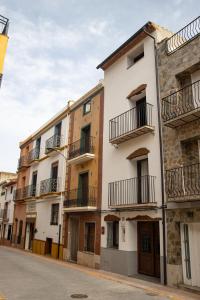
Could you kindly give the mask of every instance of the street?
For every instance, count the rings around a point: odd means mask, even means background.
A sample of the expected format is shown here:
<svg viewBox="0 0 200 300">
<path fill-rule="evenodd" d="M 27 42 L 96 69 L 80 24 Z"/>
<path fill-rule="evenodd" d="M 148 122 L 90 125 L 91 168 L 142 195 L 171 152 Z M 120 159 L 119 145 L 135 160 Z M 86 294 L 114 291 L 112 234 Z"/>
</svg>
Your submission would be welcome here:
<svg viewBox="0 0 200 300">
<path fill-rule="evenodd" d="M 175 294 L 166 291 L 163 296 L 163 287 L 159 285 L 158 286 L 157 292 L 152 292 L 151 289 L 140 289 L 125 283 L 117 281 L 115 278 L 111 279 L 106 278 L 106 275 L 101 276 L 101 272 L 82 267 L 78 267 L 75 265 L 57 261 L 55 260 L 27 253 L 23 251 L 11 249 L 11 248 L 0 246 L 0 299 L 4 299 L 13 300 L 17 299 L 24 300 L 30 300 L 45 299 L 52 300 L 84 298 L 99 300 L 102 299 L 107 300 L 111 299 L 116 300 L 120 299 L 127 300 L 133 299 L 138 300 L 148 300 L 191 299 L 198 299 L 198 297 L 186 293 L 180 294 L 180 298 Z"/>
</svg>

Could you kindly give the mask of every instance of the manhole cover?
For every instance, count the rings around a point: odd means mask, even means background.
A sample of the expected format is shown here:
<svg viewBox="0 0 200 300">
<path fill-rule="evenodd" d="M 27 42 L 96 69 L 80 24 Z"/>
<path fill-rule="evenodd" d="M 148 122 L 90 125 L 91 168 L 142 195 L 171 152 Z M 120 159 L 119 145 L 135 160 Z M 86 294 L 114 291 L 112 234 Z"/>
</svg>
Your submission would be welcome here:
<svg viewBox="0 0 200 300">
<path fill-rule="evenodd" d="M 80 299 L 87 298 L 89 297 L 85 294 L 73 294 L 72 293 L 71 298 Z"/>
<path fill-rule="evenodd" d="M 155 296 L 153 297 L 158 296 L 158 294 L 151 292 L 145 294 L 149 296 Z"/>
</svg>

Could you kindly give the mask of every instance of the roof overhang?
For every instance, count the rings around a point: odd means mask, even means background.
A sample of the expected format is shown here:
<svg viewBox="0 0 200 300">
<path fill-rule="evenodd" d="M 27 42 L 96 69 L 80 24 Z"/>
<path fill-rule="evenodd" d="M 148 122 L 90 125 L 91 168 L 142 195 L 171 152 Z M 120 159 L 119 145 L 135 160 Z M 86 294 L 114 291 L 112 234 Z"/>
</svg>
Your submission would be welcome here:
<svg viewBox="0 0 200 300">
<path fill-rule="evenodd" d="M 149 21 L 142 27 L 133 35 L 119 47 L 110 55 L 102 62 L 97 66 L 97 69 L 102 68 L 100 69 L 105 70 L 109 67 L 122 56 L 126 53 L 132 48 L 144 39 L 147 35 L 146 31 L 149 33 L 151 33 L 157 29 L 157 26 L 153 23 Z"/>
</svg>

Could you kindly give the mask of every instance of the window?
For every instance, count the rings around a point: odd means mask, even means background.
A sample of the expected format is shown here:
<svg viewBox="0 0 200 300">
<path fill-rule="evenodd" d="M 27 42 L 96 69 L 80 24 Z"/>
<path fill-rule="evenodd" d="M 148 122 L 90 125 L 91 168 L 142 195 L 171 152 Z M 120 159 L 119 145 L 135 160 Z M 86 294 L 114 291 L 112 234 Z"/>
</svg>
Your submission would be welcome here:
<svg viewBox="0 0 200 300">
<path fill-rule="evenodd" d="M 58 225 L 58 219 L 59 209 L 59 205 L 58 203 L 56 204 L 52 204 L 51 215 L 51 220 L 50 225 Z"/>
<path fill-rule="evenodd" d="M 10 194 L 14 193 L 13 192 L 13 186 L 11 186 L 10 190 Z"/>
<path fill-rule="evenodd" d="M 110 248 L 118 248 L 119 244 L 119 223 L 118 221 L 115 221 L 111 222 L 107 222 L 107 247 Z"/>
<path fill-rule="evenodd" d="M 129 55 L 127 57 L 127 68 L 129 68 L 137 62 L 144 57 L 144 45 L 141 45 L 141 46 L 134 50 L 134 52 L 133 52 Z"/>
<path fill-rule="evenodd" d="M 90 112 L 91 110 L 91 100 L 87 101 L 83 106 L 83 114 L 86 114 Z"/>
<path fill-rule="evenodd" d="M 95 223 L 85 223 L 85 251 L 92 252 L 94 252 L 95 233 Z"/>
</svg>

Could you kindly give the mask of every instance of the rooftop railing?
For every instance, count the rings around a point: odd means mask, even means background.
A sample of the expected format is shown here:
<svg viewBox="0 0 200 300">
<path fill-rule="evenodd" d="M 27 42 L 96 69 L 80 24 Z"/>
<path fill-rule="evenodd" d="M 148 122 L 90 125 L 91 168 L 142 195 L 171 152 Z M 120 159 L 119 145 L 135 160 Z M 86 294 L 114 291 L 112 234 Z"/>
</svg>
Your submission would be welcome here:
<svg viewBox="0 0 200 300">
<path fill-rule="evenodd" d="M 172 169 L 166 171 L 166 191 L 168 198 L 174 199 L 179 198 L 183 198 L 190 196 L 200 195 L 200 163 L 195 163 L 197 164 L 193 164 L 180 167 Z"/>
<path fill-rule="evenodd" d="M 178 117 L 179 117 L 190 112 L 192 112 L 200 108 L 200 80 L 199 80 L 175 92 L 164 98 L 163 97 L 162 106 L 162 113 L 163 121 L 166 122 Z"/>
<path fill-rule="evenodd" d="M 173 53 L 180 48 L 195 38 L 200 34 L 200 16 L 197 17 L 197 18 L 183 28 L 168 39 L 166 45 L 167 49 L 166 49 L 168 54 L 172 54 Z"/>
<path fill-rule="evenodd" d="M 9 19 L 1 15 L 0 16 L 0 33 L 6 35 L 7 35 L 8 31 L 9 21 Z"/>
</svg>

